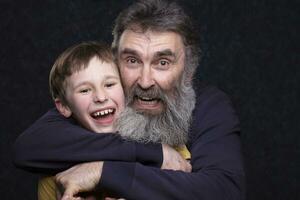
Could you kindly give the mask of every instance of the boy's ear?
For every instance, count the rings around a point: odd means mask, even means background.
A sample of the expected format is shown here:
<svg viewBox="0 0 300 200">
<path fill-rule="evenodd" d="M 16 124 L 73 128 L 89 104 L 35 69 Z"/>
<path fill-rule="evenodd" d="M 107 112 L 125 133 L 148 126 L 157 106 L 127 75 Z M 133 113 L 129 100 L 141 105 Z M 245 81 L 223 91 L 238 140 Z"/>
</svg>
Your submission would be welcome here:
<svg viewBox="0 0 300 200">
<path fill-rule="evenodd" d="M 69 107 L 65 105 L 64 106 L 62 102 L 58 97 L 57 99 L 56 97 L 55 102 L 56 107 L 61 114 L 65 117 L 67 118 L 71 116 L 72 113 Z"/>
</svg>

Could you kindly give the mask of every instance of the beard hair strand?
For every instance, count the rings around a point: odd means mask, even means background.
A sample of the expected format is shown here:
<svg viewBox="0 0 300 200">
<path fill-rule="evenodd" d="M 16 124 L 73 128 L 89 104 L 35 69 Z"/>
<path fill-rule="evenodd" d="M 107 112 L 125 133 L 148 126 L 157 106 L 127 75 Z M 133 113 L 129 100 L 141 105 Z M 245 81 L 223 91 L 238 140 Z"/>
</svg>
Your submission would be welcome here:
<svg viewBox="0 0 300 200">
<path fill-rule="evenodd" d="M 142 143 L 163 143 L 172 146 L 179 146 L 187 143 L 189 127 L 192 119 L 192 112 L 195 106 L 196 99 L 194 90 L 190 84 L 186 85 L 182 79 L 179 84 L 175 87 L 172 98 L 163 93 L 162 89 L 158 88 L 159 95 L 165 106 L 165 110 L 161 113 L 157 115 L 152 115 L 145 113 L 138 112 L 132 108 L 130 106 L 134 98 L 133 95 L 135 94 L 134 90 L 138 90 L 136 85 L 132 90 L 133 91 L 128 92 L 127 103 L 128 105 L 120 115 L 116 122 L 116 127 L 120 134 L 124 139 L 136 141 Z"/>
</svg>

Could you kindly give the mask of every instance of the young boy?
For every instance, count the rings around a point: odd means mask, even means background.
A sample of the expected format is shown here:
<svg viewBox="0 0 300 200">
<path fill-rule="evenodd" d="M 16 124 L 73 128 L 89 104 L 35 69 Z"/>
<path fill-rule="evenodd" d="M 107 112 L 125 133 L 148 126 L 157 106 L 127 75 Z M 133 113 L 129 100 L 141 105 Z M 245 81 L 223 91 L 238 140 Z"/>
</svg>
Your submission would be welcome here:
<svg viewBox="0 0 300 200">
<path fill-rule="evenodd" d="M 52 97 L 59 112 L 65 117 L 72 117 L 83 127 L 97 133 L 115 132 L 114 124 L 115 120 L 124 108 L 124 94 L 117 67 L 114 63 L 112 54 L 109 46 L 94 42 L 85 42 L 69 48 L 60 55 L 54 64 L 50 73 L 49 80 L 50 90 Z M 53 177 L 42 178 L 39 183 L 38 194 L 39 200 L 52 199 L 56 199 L 59 195 Z"/>
<path fill-rule="evenodd" d="M 72 117 L 83 127 L 97 133 L 116 132 L 114 123 L 119 115 L 124 109 L 124 94 L 117 66 L 114 63 L 110 47 L 96 42 L 85 42 L 69 48 L 60 55 L 54 64 L 50 73 L 49 80 L 50 90 L 52 97 L 59 112 L 65 117 Z M 52 200 L 59 199 L 59 193 L 53 177 L 45 177 L 39 181 L 38 192 L 38 196 L 39 200 Z M 189 157 L 188 151 L 184 151 L 178 150 L 185 159 Z M 89 199 L 94 199 L 90 195 Z"/>
</svg>

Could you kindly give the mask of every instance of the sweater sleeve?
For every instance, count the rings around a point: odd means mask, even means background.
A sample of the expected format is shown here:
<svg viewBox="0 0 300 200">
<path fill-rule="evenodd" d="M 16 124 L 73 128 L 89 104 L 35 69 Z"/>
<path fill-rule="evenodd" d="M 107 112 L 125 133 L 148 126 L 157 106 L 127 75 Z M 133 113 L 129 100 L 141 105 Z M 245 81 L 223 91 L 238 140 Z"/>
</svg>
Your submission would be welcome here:
<svg viewBox="0 0 300 200">
<path fill-rule="evenodd" d="M 49 111 L 18 137 L 14 145 L 14 161 L 16 166 L 32 172 L 52 174 L 66 169 L 80 162 L 97 161 L 115 161 L 138 162 L 148 165 L 151 165 L 160 167 L 162 162 L 162 148 L 160 144 L 141 144 L 123 140 L 117 133 L 103 133 L 97 134 L 80 127 L 71 119 L 67 119 L 60 115 L 56 109 L 53 109 Z"/>
<path fill-rule="evenodd" d="M 214 89 L 208 89 L 199 96 L 194 115 L 194 120 L 190 137 L 189 149 L 192 155 L 191 162 L 193 169 L 191 173 L 185 173 L 180 171 L 164 170 L 143 165 L 139 163 L 119 162 L 109 161 L 104 163 L 102 175 L 99 186 L 110 191 L 118 196 L 128 199 L 142 199 L 146 200 L 155 199 L 161 200 L 165 199 L 214 200 L 239 200 L 244 199 L 245 188 L 243 167 L 239 133 L 239 122 L 226 95 L 218 90 Z"/>
</svg>

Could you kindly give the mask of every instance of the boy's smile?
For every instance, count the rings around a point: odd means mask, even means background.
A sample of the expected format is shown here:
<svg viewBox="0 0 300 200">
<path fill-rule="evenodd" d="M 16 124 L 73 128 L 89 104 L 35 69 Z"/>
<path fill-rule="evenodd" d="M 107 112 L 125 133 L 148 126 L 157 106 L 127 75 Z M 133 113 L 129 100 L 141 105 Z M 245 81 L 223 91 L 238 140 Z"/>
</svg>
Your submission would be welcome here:
<svg viewBox="0 0 300 200">
<path fill-rule="evenodd" d="M 105 126 L 112 124 L 114 122 L 114 118 L 116 109 L 114 108 L 104 108 L 106 109 L 101 109 L 91 113 L 91 117 L 95 120 L 95 123 L 99 123 L 97 124 Z"/>
</svg>

